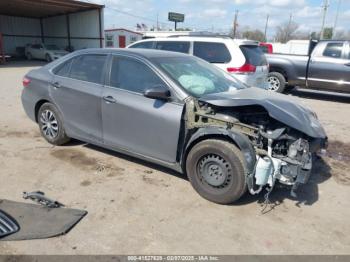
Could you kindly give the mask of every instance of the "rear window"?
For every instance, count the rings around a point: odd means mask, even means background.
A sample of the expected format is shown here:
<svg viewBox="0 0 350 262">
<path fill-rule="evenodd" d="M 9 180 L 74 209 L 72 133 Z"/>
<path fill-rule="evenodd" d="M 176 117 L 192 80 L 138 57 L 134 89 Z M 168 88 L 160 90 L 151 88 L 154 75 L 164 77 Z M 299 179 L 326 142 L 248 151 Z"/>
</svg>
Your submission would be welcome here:
<svg viewBox="0 0 350 262">
<path fill-rule="evenodd" d="M 259 46 L 253 45 L 241 45 L 240 48 L 244 55 L 246 59 L 246 63 L 256 66 L 262 66 L 267 65 L 267 61 L 265 56 L 263 52 Z"/>
<path fill-rule="evenodd" d="M 130 48 L 139 48 L 148 49 L 152 49 L 153 47 L 154 42 L 152 41 L 145 41 L 147 42 L 142 42 L 134 44 L 135 45 L 130 46 Z"/>
<path fill-rule="evenodd" d="M 193 54 L 198 57 L 203 59 L 211 63 L 227 63 L 231 61 L 231 57 L 230 53 L 225 44 L 221 43 L 203 42 L 194 42 L 194 49 Z"/>
<path fill-rule="evenodd" d="M 190 44 L 189 42 L 171 41 L 160 41 L 162 42 L 157 42 L 156 46 L 156 50 L 157 49 L 163 50 L 170 51 L 185 53 L 189 53 Z"/>
<path fill-rule="evenodd" d="M 70 73 L 70 78 L 100 84 L 103 82 L 103 71 L 107 56 L 105 55 L 83 55 L 74 59 L 74 60 L 71 66 Z"/>
</svg>

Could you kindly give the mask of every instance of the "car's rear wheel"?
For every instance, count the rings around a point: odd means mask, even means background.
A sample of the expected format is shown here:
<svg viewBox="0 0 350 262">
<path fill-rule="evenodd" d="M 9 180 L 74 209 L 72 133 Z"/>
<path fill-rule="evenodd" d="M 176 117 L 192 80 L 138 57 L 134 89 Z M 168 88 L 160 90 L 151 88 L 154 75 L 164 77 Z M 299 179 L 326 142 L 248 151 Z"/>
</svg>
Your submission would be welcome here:
<svg viewBox="0 0 350 262">
<path fill-rule="evenodd" d="M 27 52 L 29 53 L 26 54 L 27 60 L 32 60 L 32 56 L 31 53 Z"/>
<path fill-rule="evenodd" d="M 270 72 L 268 76 L 268 89 L 275 92 L 282 93 L 285 91 L 286 85 L 286 80 L 284 76 L 280 73 L 276 72 Z"/>
<path fill-rule="evenodd" d="M 193 187 L 201 196 L 210 201 L 221 204 L 229 204 L 234 202 L 240 198 L 246 191 L 246 172 L 245 163 L 241 151 L 233 144 L 224 140 L 209 139 L 198 143 L 192 148 L 187 157 L 186 164 L 186 171 L 189 179 Z"/>
<path fill-rule="evenodd" d="M 70 138 L 66 134 L 63 125 L 63 121 L 61 116 L 58 110 L 53 104 L 49 103 L 44 103 L 39 109 L 37 118 L 41 134 L 48 142 L 54 145 L 62 145 L 70 141 Z"/>
<path fill-rule="evenodd" d="M 48 54 L 47 53 L 45 57 L 47 62 L 51 62 L 52 60 L 51 56 Z"/>
</svg>

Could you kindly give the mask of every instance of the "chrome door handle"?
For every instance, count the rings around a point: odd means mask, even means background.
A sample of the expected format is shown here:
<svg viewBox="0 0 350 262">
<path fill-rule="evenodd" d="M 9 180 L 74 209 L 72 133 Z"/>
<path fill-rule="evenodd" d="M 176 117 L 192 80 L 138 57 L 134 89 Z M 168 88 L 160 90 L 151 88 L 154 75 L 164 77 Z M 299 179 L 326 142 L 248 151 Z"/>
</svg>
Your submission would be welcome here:
<svg viewBox="0 0 350 262">
<path fill-rule="evenodd" d="M 350 67 L 350 63 L 347 63 L 343 65 L 348 66 Z"/>
<path fill-rule="evenodd" d="M 115 99 L 111 96 L 104 96 L 103 99 L 105 102 L 110 103 L 116 103 L 117 102 L 116 99 Z"/>
</svg>

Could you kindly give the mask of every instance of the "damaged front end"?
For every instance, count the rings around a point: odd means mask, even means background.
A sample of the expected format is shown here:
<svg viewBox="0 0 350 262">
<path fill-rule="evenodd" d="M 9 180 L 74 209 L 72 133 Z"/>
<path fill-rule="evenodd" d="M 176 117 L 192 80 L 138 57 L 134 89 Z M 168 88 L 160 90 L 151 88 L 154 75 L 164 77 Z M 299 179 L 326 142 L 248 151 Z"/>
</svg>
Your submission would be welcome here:
<svg viewBox="0 0 350 262">
<path fill-rule="evenodd" d="M 237 135 L 241 135 L 245 137 L 253 149 L 253 153 L 246 152 L 242 152 L 248 165 L 246 177 L 246 181 L 248 189 L 251 194 L 257 194 L 261 192 L 264 187 L 268 186 L 268 191 L 271 192 L 275 185 L 276 181 L 291 187 L 291 195 L 295 197 L 298 185 L 307 183 L 311 173 L 312 168 L 313 156 L 319 149 L 326 147 L 327 140 L 326 135 L 322 135 L 323 129 L 318 131 L 321 135 L 313 137 L 305 133 L 298 129 L 298 125 L 291 124 L 289 125 L 281 121 L 282 114 L 279 114 L 278 120 L 272 117 L 273 113 L 263 105 L 251 99 L 249 102 L 231 106 L 226 100 L 223 107 L 214 100 L 210 101 L 201 100 L 191 97 L 186 101 L 186 131 L 194 133 L 200 129 L 211 128 L 216 128 L 219 130 L 225 130 L 221 134 L 226 135 L 232 133 L 231 139 L 242 149 L 240 145 L 236 140 Z M 292 110 L 288 114 L 294 114 Z M 305 123 L 306 126 L 311 123 Z"/>
</svg>

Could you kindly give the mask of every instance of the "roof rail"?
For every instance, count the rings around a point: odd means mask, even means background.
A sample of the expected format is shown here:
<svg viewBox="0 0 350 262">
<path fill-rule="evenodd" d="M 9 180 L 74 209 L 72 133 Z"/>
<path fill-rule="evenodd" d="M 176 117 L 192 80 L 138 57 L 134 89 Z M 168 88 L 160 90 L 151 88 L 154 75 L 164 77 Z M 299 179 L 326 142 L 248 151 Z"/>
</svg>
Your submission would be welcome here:
<svg viewBox="0 0 350 262">
<path fill-rule="evenodd" d="M 192 33 L 181 35 L 174 35 L 168 36 L 168 38 L 185 37 L 205 37 L 228 38 L 232 39 L 233 38 L 226 34 L 213 33 L 207 32 L 192 32 Z"/>
</svg>

